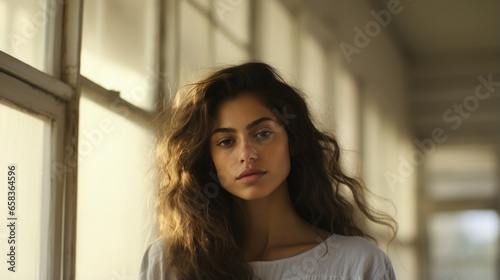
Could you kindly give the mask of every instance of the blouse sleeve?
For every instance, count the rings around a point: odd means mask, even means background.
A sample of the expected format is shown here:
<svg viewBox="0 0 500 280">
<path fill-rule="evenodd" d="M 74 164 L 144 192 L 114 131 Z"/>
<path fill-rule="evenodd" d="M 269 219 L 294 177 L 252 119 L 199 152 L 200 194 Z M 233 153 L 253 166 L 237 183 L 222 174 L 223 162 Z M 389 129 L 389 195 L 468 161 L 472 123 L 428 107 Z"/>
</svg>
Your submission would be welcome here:
<svg viewBox="0 0 500 280">
<path fill-rule="evenodd" d="M 382 257 L 381 259 L 382 261 L 383 262 L 378 265 L 384 267 L 382 275 L 378 278 L 375 279 L 384 280 L 396 280 L 396 278 L 394 270 L 391 262 L 387 255 L 382 253 Z"/>
<path fill-rule="evenodd" d="M 396 280 L 396 278 L 394 270 L 390 261 L 388 260 L 387 259 L 385 272 L 380 279 L 381 280 Z"/>
<path fill-rule="evenodd" d="M 171 280 L 166 277 L 165 272 L 163 268 L 164 258 L 164 249 L 160 240 L 157 240 L 148 247 L 143 256 L 142 263 L 141 263 L 139 279 L 142 280 Z"/>
</svg>

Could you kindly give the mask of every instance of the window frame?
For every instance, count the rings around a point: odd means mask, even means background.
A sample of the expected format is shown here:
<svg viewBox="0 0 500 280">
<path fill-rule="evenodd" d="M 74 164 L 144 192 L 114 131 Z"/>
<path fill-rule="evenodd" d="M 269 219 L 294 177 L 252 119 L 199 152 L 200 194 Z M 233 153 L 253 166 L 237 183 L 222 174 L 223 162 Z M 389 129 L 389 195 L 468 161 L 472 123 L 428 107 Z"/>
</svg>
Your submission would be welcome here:
<svg viewBox="0 0 500 280">
<path fill-rule="evenodd" d="M 79 130 L 79 102 L 83 88 L 87 88 L 96 93 L 96 98 L 103 102 L 116 102 L 125 107 L 133 114 L 138 115 L 142 118 L 152 119 L 152 113 L 142 109 L 121 98 L 114 91 L 110 91 L 91 81 L 80 74 L 81 32 L 83 24 L 83 0 L 65 1 L 55 0 L 56 9 L 55 16 L 50 19 L 50 27 L 47 31 L 47 43 L 49 51 L 46 58 L 46 69 L 48 73 L 41 71 L 6 53 L 0 51 L 0 99 L 9 106 L 48 118 L 52 125 L 50 163 L 51 175 L 48 235 L 48 254 L 47 259 L 41 261 L 41 274 L 46 270 L 46 275 L 40 275 L 41 279 L 75 279 L 76 236 L 78 159 L 77 158 Z M 161 6 L 173 1 L 161 0 L 157 4 Z M 160 22 L 165 21 L 161 16 Z"/>
<path fill-rule="evenodd" d="M 66 106 L 64 100 L 60 98 L 60 94 L 68 88 L 56 82 L 57 86 L 64 90 L 58 94 L 39 88 L 46 86 L 42 83 L 31 83 L 25 81 L 17 75 L 13 75 L 4 69 L 3 64 L 0 70 L 0 83 L 2 86 L 0 89 L 0 99 L 8 105 L 22 111 L 26 111 L 30 114 L 39 115 L 47 118 L 51 123 L 52 130 L 51 135 L 50 167 L 51 173 L 49 196 L 50 200 L 44 203 L 49 203 L 48 243 L 47 248 L 48 250 L 46 258 L 41 260 L 42 274 L 45 270 L 47 275 L 40 275 L 41 279 L 61 279 L 62 261 L 64 257 L 61 248 L 64 248 L 64 236 L 66 224 L 64 222 L 64 214 L 68 204 L 64 197 L 71 187 L 66 184 L 65 178 L 69 168 L 74 168 L 67 161 L 65 146 L 65 138 L 67 122 L 67 118 Z M 24 67 L 23 62 L 12 60 L 10 62 L 15 69 Z M 42 72 L 38 72 L 40 78 L 46 74 Z M 3 60 L 4 53 L 0 53 L 0 60 Z"/>
</svg>

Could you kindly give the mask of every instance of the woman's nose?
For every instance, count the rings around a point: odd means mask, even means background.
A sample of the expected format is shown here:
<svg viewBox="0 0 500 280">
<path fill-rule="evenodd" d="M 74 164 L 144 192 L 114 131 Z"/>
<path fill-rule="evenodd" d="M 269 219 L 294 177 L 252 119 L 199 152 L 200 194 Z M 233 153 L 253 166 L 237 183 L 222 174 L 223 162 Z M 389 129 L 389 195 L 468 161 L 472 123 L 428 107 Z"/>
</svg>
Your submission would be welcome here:
<svg viewBox="0 0 500 280">
<path fill-rule="evenodd" d="M 239 161 L 241 163 L 254 161 L 258 159 L 257 152 L 258 152 L 256 148 L 252 142 L 248 140 L 244 140 L 242 144 Z"/>
</svg>

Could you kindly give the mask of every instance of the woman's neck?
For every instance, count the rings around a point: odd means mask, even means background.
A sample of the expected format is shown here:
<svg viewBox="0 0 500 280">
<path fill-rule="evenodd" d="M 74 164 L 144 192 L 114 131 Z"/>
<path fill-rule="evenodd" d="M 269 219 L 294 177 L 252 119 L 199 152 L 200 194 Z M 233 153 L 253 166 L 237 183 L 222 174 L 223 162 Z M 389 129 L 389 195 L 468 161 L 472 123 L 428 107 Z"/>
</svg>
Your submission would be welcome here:
<svg viewBox="0 0 500 280">
<path fill-rule="evenodd" d="M 246 261 L 264 260 L 270 260 L 283 258 L 295 255 L 315 246 L 329 235 L 327 232 L 316 229 L 305 221 L 298 215 L 293 206 L 288 191 L 286 181 L 272 193 L 263 199 L 247 201 L 235 198 L 236 205 L 239 210 L 236 215 L 236 222 L 240 230 L 241 234 L 238 239 Z"/>
</svg>

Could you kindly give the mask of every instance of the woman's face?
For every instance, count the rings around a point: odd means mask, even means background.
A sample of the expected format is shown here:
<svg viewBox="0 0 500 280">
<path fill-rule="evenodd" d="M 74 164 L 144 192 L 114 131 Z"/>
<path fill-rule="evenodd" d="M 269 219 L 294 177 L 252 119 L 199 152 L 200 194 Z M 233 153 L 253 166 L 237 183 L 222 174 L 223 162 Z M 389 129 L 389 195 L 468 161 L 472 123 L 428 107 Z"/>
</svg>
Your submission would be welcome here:
<svg viewBox="0 0 500 280">
<path fill-rule="evenodd" d="M 233 195 L 244 200 L 254 200 L 266 197 L 279 187 L 285 184 L 290 170 L 290 163 L 287 132 L 271 111 L 260 103 L 253 95 L 244 93 L 234 99 L 228 100 L 220 104 L 215 116 L 214 128 L 210 140 L 210 153 L 216 168 L 218 177 L 222 186 Z"/>
</svg>

